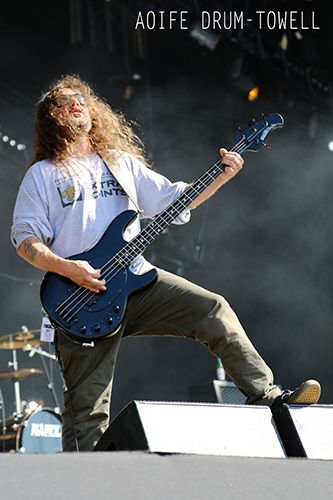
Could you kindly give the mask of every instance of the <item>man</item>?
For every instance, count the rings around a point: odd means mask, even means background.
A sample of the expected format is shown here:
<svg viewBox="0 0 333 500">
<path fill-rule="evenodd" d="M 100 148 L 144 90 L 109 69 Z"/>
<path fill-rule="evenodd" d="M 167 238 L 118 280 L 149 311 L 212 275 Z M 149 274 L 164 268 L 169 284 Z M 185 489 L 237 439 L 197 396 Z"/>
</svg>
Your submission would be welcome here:
<svg viewBox="0 0 333 500">
<path fill-rule="evenodd" d="M 39 99 L 36 119 L 35 158 L 21 184 L 15 207 L 12 231 L 12 240 L 20 256 L 36 267 L 62 275 L 93 292 L 100 293 L 106 290 L 106 282 L 101 278 L 100 269 L 94 269 L 86 260 L 74 261 L 66 257 L 87 251 L 97 243 L 111 222 L 120 213 L 134 205 L 105 164 L 110 165 L 121 171 L 134 189 L 137 203 L 145 217 L 154 217 L 181 195 L 188 185 L 182 181 L 173 183 L 146 167 L 140 142 L 122 116 L 113 112 L 107 104 L 95 95 L 90 86 L 77 77 L 68 75 L 53 84 Z M 56 332 L 56 343 L 67 388 L 64 395 L 63 428 L 63 447 L 65 451 L 78 450 L 92 450 L 108 425 L 111 390 L 116 357 L 121 337 L 131 335 L 169 335 L 192 338 L 209 348 L 212 353 L 221 359 L 227 373 L 246 396 L 249 404 L 277 405 L 284 401 L 302 404 L 316 403 L 320 396 L 320 384 L 315 381 L 307 381 L 294 391 L 282 391 L 274 384 L 272 373 L 248 339 L 237 317 L 224 298 L 163 270 L 158 269 L 158 278 L 153 284 L 130 297 L 122 328 L 116 335 L 97 341 L 95 347 L 86 348 L 68 339 L 60 331 Z M 220 152 L 225 166 L 224 172 L 191 203 L 190 209 L 196 208 L 239 172 L 243 165 L 243 160 L 239 154 L 222 148 Z M 133 261 L 131 270 L 139 275 L 152 267 L 142 256 Z M 134 222 L 127 231 L 130 240 L 139 232 L 138 222 Z M 176 221 L 183 224 L 190 218 L 189 210 L 185 210 Z"/>
</svg>

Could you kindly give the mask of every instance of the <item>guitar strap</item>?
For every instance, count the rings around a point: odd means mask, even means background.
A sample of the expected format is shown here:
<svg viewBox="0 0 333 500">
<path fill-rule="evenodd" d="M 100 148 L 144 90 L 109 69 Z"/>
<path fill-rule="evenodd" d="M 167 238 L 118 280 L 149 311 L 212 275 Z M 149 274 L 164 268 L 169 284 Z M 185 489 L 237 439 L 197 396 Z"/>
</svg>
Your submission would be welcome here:
<svg viewBox="0 0 333 500">
<path fill-rule="evenodd" d="M 115 178 L 118 182 L 134 206 L 138 214 L 141 216 L 143 215 L 143 211 L 139 208 L 137 198 L 134 182 L 133 176 L 129 176 L 127 170 L 119 168 L 118 166 L 112 164 L 102 157 L 103 161 L 111 173 Z"/>
</svg>

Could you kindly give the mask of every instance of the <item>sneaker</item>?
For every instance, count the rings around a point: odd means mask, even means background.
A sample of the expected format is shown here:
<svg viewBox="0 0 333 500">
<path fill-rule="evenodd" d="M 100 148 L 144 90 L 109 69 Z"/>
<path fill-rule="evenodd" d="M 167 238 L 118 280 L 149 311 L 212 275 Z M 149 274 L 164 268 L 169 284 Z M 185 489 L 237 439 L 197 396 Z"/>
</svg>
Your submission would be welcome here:
<svg viewBox="0 0 333 500">
<path fill-rule="evenodd" d="M 294 390 L 284 390 L 281 395 L 277 397 L 273 404 L 271 406 L 271 410 L 274 410 L 284 404 L 305 405 L 316 404 L 319 400 L 321 393 L 321 387 L 319 383 L 315 380 L 307 380 Z"/>
</svg>

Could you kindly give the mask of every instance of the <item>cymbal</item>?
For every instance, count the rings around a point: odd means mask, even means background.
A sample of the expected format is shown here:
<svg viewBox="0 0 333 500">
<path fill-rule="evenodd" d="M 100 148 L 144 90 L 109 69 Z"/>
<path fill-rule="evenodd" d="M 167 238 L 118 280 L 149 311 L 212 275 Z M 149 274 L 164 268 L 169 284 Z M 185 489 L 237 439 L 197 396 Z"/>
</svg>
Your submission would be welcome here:
<svg viewBox="0 0 333 500">
<path fill-rule="evenodd" d="M 39 369 L 33 368 L 28 368 L 24 369 L 20 369 L 16 370 L 4 371 L 0 372 L 0 379 L 19 379 L 26 378 L 32 376 L 39 375 L 43 374 L 43 371 Z"/>
<path fill-rule="evenodd" d="M 0 434 L 0 441 L 15 439 L 17 434 L 15 433 L 8 433 L 4 434 Z"/>
<path fill-rule="evenodd" d="M 0 336 L 0 349 L 18 349 L 23 348 L 26 344 L 34 345 L 38 345 L 42 343 L 42 342 L 39 338 L 40 329 L 36 329 L 34 330 L 29 330 L 25 332 L 22 331 L 13 333 L 5 336 Z"/>
</svg>

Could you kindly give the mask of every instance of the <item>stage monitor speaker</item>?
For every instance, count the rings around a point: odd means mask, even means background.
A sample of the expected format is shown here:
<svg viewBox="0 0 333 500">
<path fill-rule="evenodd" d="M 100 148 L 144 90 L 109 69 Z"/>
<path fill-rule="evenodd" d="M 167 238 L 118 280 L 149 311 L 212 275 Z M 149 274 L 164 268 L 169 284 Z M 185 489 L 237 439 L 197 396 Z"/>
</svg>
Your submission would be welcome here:
<svg viewBox="0 0 333 500">
<path fill-rule="evenodd" d="M 119 414 L 110 425 L 95 447 L 95 451 L 144 450 L 159 453 L 181 453 L 211 455 L 261 457 L 285 457 L 285 453 L 273 421 L 270 409 L 265 406 L 244 406 L 192 403 L 179 403 L 131 401 Z"/>
<path fill-rule="evenodd" d="M 245 404 L 246 399 L 245 395 L 241 392 L 239 390 L 232 381 L 226 380 L 214 380 L 211 382 L 198 385 L 189 386 L 189 396 L 188 400 L 197 402 L 214 403 L 224 404 L 243 405 Z"/>
<path fill-rule="evenodd" d="M 217 401 L 221 404 L 231 404 L 244 405 L 246 399 L 245 395 L 241 392 L 239 390 L 236 386 L 232 381 L 224 380 L 213 380 L 214 389 L 216 394 Z"/>
<path fill-rule="evenodd" d="M 288 457 L 304 457 L 316 459 L 333 459 L 333 405 L 317 405 L 305 406 L 287 405 L 285 404 L 273 412 L 273 417 Z"/>
</svg>

